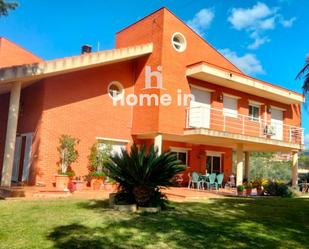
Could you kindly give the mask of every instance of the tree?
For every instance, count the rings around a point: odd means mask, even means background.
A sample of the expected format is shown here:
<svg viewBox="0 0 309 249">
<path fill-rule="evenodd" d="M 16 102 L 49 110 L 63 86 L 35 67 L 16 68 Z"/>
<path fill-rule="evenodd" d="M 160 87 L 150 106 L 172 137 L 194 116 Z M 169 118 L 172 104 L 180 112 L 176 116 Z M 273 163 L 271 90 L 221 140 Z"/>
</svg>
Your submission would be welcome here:
<svg viewBox="0 0 309 249">
<path fill-rule="evenodd" d="M 71 164 L 77 160 L 79 154 L 75 147 L 79 142 L 80 140 L 76 138 L 72 137 L 68 135 L 61 135 L 59 139 L 59 145 L 57 149 L 59 153 L 60 159 L 59 163 L 60 167 L 59 173 L 61 174 L 65 174 L 73 172 L 71 168 Z"/>
<path fill-rule="evenodd" d="M 258 178 L 275 179 L 287 181 L 291 180 L 291 161 L 277 160 L 274 158 L 275 153 L 269 152 L 250 152 L 250 180 Z M 234 152 L 233 158 L 234 156 L 233 163 L 233 172 L 236 172 L 236 156 Z"/>
<path fill-rule="evenodd" d="M 303 79 L 304 77 L 304 82 L 302 87 L 303 89 L 304 94 L 307 94 L 309 91 L 309 55 L 308 53 L 306 60 L 306 62 L 304 66 L 301 70 L 296 77 L 296 79 Z"/>
<path fill-rule="evenodd" d="M 90 154 L 88 157 L 89 162 L 88 166 L 89 174 L 92 176 L 99 176 L 99 175 L 103 176 L 103 171 L 104 165 L 110 158 L 112 150 L 112 145 L 110 144 L 104 144 L 96 142 L 96 143 L 91 146 L 90 150 Z"/>
<path fill-rule="evenodd" d="M 15 2 L 7 2 L 4 0 L 0 0 L 0 17 L 3 16 L 7 16 L 9 11 L 10 10 L 14 10 L 18 7 L 18 3 L 14 1 Z"/>
<path fill-rule="evenodd" d="M 164 152 L 159 155 L 153 144 L 147 152 L 144 144 L 140 149 L 134 144 L 133 144 L 129 153 L 123 149 L 121 154 L 112 155 L 111 158 L 105 166 L 106 174 L 120 184 L 120 191 L 118 194 L 118 198 L 119 202 L 127 202 L 136 203 L 140 206 L 162 206 L 164 202 L 163 194 L 159 190 L 163 187 L 173 186 L 175 184 L 172 179 L 179 173 L 185 170 L 186 167 L 178 160 L 172 152 Z"/>
</svg>

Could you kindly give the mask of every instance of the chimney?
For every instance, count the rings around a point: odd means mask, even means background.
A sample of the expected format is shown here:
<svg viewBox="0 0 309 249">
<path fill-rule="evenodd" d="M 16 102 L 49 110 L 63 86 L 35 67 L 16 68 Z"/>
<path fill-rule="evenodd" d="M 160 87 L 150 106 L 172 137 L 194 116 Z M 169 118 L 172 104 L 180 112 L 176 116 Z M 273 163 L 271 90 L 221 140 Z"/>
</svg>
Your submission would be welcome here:
<svg viewBox="0 0 309 249">
<path fill-rule="evenodd" d="M 81 54 L 90 53 L 92 52 L 92 46 L 88 45 L 83 45 L 81 49 Z"/>
</svg>

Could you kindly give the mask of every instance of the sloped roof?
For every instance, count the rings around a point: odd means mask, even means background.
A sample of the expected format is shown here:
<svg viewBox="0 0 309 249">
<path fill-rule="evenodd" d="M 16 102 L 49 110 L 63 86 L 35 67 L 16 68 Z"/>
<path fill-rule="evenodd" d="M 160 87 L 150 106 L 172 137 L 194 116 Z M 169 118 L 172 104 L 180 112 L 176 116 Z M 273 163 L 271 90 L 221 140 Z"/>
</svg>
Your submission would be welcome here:
<svg viewBox="0 0 309 249">
<path fill-rule="evenodd" d="M 30 52 L 14 43 L 7 39 L 3 37 L 0 37 L 0 68 L 15 66 L 26 64 L 30 64 L 40 62 L 44 60 Z"/>
</svg>

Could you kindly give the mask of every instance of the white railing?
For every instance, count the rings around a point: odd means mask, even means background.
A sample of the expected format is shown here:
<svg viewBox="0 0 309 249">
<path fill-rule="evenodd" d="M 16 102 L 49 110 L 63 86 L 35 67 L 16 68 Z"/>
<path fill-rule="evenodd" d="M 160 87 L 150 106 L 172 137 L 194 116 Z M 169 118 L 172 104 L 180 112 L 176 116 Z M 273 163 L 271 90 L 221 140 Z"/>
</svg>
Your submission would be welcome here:
<svg viewBox="0 0 309 249">
<path fill-rule="evenodd" d="M 286 142 L 303 144 L 303 128 L 300 127 L 282 124 L 281 122 L 270 121 L 270 120 L 259 119 L 248 116 L 235 113 L 227 112 L 223 110 L 201 106 L 199 107 L 190 107 L 187 111 L 187 121 L 186 128 L 204 128 L 221 131 L 257 137 L 261 137 L 266 138 L 284 141 Z"/>
</svg>

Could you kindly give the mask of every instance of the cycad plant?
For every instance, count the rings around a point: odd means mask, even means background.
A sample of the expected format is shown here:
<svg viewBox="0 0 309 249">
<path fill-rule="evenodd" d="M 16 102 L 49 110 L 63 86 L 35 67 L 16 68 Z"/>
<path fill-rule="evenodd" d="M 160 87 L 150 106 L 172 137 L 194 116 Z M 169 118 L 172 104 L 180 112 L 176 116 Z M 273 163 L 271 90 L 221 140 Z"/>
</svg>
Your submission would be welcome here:
<svg viewBox="0 0 309 249">
<path fill-rule="evenodd" d="M 140 149 L 133 143 L 129 154 L 126 150 L 122 150 L 122 153 L 113 155 L 110 160 L 106 163 L 105 168 L 108 175 L 119 183 L 119 187 L 118 200 L 128 202 L 134 202 L 141 206 L 160 206 L 164 202 L 162 202 L 164 195 L 160 192 L 161 188 L 172 186 L 175 184 L 172 179 L 173 179 L 175 175 L 185 170 L 186 166 L 182 165 L 182 162 L 178 160 L 172 152 L 163 152 L 159 155 L 157 150 L 152 144 L 147 152 L 145 144 Z"/>
</svg>

